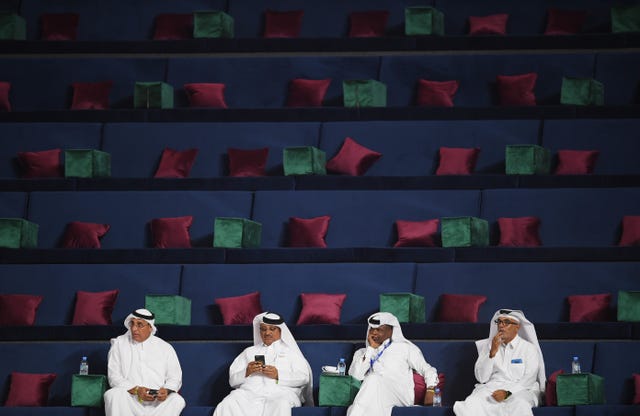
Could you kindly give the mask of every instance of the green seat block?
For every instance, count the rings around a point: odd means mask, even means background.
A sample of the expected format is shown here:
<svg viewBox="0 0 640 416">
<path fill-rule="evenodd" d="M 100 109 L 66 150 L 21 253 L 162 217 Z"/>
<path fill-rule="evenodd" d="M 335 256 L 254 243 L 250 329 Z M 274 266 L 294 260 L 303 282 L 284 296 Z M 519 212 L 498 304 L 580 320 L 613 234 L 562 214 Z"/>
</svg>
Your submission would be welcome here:
<svg viewBox="0 0 640 416">
<path fill-rule="evenodd" d="M 165 109 L 174 107 L 174 91 L 172 86 L 163 82 L 136 82 L 134 89 L 134 108 L 156 108 Z"/>
<path fill-rule="evenodd" d="M 595 404 L 605 404 L 605 398 L 603 385 L 604 381 L 604 377 L 589 373 L 582 373 L 578 374 L 562 374 L 558 375 L 556 385 L 558 406 L 584 405 Z"/>
<path fill-rule="evenodd" d="M 432 7 L 420 6 L 410 7 L 405 8 L 405 34 L 409 36 L 414 35 L 444 35 L 444 14 L 440 11 Z"/>
<path fill-rule="evenodd" d="M 38 233 L 39 225 L 21 218 L 0 218 L 0 247 L 7 248 L 37 248 Z"/>
<path fill-rule="evenodd" d="M 379 295 L 380 312 L 389 312 L 396 316 L 400 322 L 407 323 L 426 323 L 425 312 L 425 300 L 423 296 L 410 293 L 384 293 Z"/>
<path fill-rule="evenodd" d="M 636 32 L 640 31 L 640 5 L 632 5 L 630 6 L 612 6 L 611 11 L 611 24 L 613 33 L 628 32 Z"/>
<path fill-rule="evenodd" d="M 288 147 L 283 150 L 283 161 L 284 173 L 286 176 L 293 175 L 326 175 L 326 153 L 318 148 L 310 146 L 305 146 L 303 147 Z"/>
<path fill-rule="evenodd" d="M 349 406 L 353 401 L 360 388 L 361 382 L 349 375 L 343 376 L 331 374 L 321 374 L 319 381 L 319 406 Z"/>
<path fill-rule="evenodd" d="M 561 104 L 570 105 L 577 105 L 582 106 L 595 105 L 600 106 L 604 105 L 604 88 L 603 84 L 593 79 L 587 78 L 581 78 L 563 77 L 561 91 Z"/>
<path fill-rule="evenodd" d="M 155 314 L 155 324 L 181 325 L 191 325 L 191 299 L 176 295 L 145 295 L 145 308 Z"/>
<path fill-rule="evenodd" d="M 640 291 L 618 291 L 617 321 L 630 322 L 640 322 Z"/>
<path fill-rule="evenodd" d="M 343 99 L 345 107 L 385 107 L 387 103 L 387 88 L 385 84 L 375 80 L 345 80 L 343 83 Z"/>
<path fill-rule="evenodd" d="M 84 375 L 72 374 L 71 399 L 71 406 L 102 407 L 103 405 L 103 396 L 107 388 L 107 378 L 103 375 Z"/>
<path fill-rule="evenodd" d="M 483 247 L 489 245 L 489 225 L 487 220 L 475 217 L 445 217 L 441 219 L 441 235 L 443 247 Z"/>
<path fill-rule="evenodd" d="M 109 153 L 92 149 L 71 149 L 64 152 L 65 166 L 65 177 L 77 177 L 81 178 L 104 177 L 111 177 L 111 156 Z"/>
<path fill-rule="evenodd" d="M 213 246 L 225 248 L 260 248 L 262 227 L 261 223 L 242 218 L 222 217 L 217 217 L 214 223 L 214 235 Z"/>
<path fill-rule="evenodd" d="M 505 168 L 506 174 L 511 175 L 549 174 L 551 169 L 551 159 L 549 150 L 537 145 L 526 145 L 507 145 L 505 151 Z"/>
<path fill-rule="evenodd" d="M 229 15 L 221 11 L 212 10 L 210 11 L 197 11 L 193 13 L 193 20 L 194 24 L 193 35 L 194 38 L 234 38 L 234 19 Z"/>
<path fill-rule="evenodd" d="M 14 13 L 0 12 L 0 40 L 26 40 L 26 22 L 24 18 Z"/>
</svg>

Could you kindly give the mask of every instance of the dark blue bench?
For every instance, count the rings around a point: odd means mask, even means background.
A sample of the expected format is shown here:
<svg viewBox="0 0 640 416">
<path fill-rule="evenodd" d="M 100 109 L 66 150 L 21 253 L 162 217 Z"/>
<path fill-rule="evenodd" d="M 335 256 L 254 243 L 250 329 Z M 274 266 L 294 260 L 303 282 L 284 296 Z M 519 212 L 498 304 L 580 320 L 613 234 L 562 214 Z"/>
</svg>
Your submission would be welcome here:
<svg viewBox="0 0 640 416">
<path fill-rule="evenodd" d="M 26 217 L 28 194 L 21 192 L 2 192 L 0 200 L 0 218 L 22 218 Z"/>
<path fill-rule="evenodd" d="M 632 342 L 621 342 L 600 342 L 596 344 L 593 371 L 594 373 L 604 377 L 604 386 L 606 403 L 611 404 L 631 404 L 636 390 L 634 388 L 633 373 L 640 374 L 640 357 L 637 352 L 639 347 Z"/>
<path fill-rule="evenodd" d="M 598 54 L 595 70 L 595 78 L 604 84 L 605 105 L 630 105 L 640 103 L 640 94 L 638 93 L 640 86 L 640 76 L 636 71 L 622 70 L 626 68 L 637 68 L 640 64 L 640 57 L 638 54 L 617 52 L 603 52 Z"/>
</svg>

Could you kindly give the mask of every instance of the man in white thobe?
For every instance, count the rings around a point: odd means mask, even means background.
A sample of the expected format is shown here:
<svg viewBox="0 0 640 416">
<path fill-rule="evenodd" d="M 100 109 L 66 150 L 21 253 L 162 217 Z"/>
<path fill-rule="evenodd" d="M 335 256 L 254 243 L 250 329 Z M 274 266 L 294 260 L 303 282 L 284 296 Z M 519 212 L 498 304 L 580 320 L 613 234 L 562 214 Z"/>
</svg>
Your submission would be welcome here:
<svg viewBox="0 0 640 416">
<path fill-rule="evenodd" d="M 348 374 L 359 380 L 363 381 L 352 405 L 348 408 L 347 416 L 390 416 L 394 406 L 410 406 L 414 404 L 414 390 L 413 371 L 417 372 L 424 378 L 427 389 L 425 397 L 425 404 L 429 405 L 433 404 L 433 393 L 438 381 L 437 369 L 427 363 L 420 349 L 404 337 L 398 319 L 392 314 L 385 312 L 378 312 L 368 317 L 368 328 L 366 340 L 366 348 L 362 348 L 355 352 Z"/>
<path fill-rule="evenodd" d="M 156 336 L 155 317 L 153 313 L 145 309 L 137 309 L 125 319 L 124 324 L 128 331 L 124 334 L 111 340 L 111 347 L 108 354 L 108 377 L 110 388 L 104 393 L 105 411 L 106 416 L 179 416 L 185 406 L 185 401 L 178 392 L 182 384 L 182 370 L 173 346 Z"/>
<path fill-rule="evenodd" d="M 300 350 L 293 336 L 281 316 L 274 313 L 266 312 L 256 316 L 253 321 L 253 335 L 254 345 L 245 349 L 232 363 L 229 370 L 229 384 L 234 389 L 215 409 L 213 416 L 290 416 L 292 407 L 307 406 L 313 406 L 312 385 L 312 374 L 310 366 Z"/>
<path fill-rule="evenodd" d="M 475 365 L 475 376 L 478 382 L 470 396 L 463 401 L 455 402 L 453 409 L 456 416 L 533 416 L 532 408 L 537 406 L 546 382 L 544 362 L 534 325 L 526 319 L 521 310 L 500 309 L 495 313 L 490 326 L 489 338 L 477 341 L 478 358 Z"/>
</svg>

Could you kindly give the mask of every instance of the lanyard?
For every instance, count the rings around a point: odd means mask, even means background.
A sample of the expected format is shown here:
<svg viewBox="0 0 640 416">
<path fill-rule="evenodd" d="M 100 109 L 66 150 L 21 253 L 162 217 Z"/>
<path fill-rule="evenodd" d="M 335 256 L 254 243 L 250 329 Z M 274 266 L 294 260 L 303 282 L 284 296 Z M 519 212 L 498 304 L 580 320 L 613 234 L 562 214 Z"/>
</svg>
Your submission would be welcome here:
<svg viewBox="0 0 640 416">
<path fill-rule="evenodd" d="M 389 340 L 389 341 L 384 347 L 375 357 L 375 358 L 370 359 L 370 367 L 368 371 L 374 372 L 373 371 L 373 367 L 375 363 L 376 362 L 377 362 L 386 349 L 391 345 L 392 341 L 392 339 Z"/>
</svg>

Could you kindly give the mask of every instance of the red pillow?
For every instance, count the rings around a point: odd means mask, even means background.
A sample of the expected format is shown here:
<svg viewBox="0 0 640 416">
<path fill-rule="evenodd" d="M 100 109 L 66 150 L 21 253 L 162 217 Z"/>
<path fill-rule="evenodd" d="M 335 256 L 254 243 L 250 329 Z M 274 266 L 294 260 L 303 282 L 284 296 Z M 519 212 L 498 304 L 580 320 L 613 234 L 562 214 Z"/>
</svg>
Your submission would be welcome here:
<svg viewBox="0 0 640 416">
<path fill-rule="evenodd" d="M 223 319 L 223 323 L 226 325 L 233 325 L 252 324 L 254 317 L 262 312 L 262 308 L 260 298 L 260 292 L 256 291 L 245 295 L 223 298 L 216 298 L 215 303 L 219 306 Z"/>
<path fill-rule="evenodd" d="M 640 374 L 633 373 L 633 377 L 635 386 L 635 392 L 632 404 L 640 404 Z"/>
<path fill-rule="evenodd" d="M 367 148 L 359 144 L 354 140 L 349 137 L 346 137 L 341 148 L 337 154 L 325 164 L 327 171 L 354 176 L 359 176 L 364 175 L 369 168 L 382 156 L 382 154 Z"/>
<path fill-rule="evenodd" d="M 599 153 L 597 150 L 558 150 L 558 164 L 555 173 L 559 175 L 569 174 L 570 175 L 577 175 L 590 174 L 593 172 Z"/>
<path fill-rule="evenodd" d="M 63 238 L 62 245 L 63 248 L 101 248 L 100 238 L 104 236 L 110 229 L 110 224 L 101 224 L 75 221 L 68 224 Z"/>
<path fill-rule="evenodd" d="M 517 75 L 497 75 L 497 87 L 500 105 L 507 106 L 536 106 L 536 99 L 534 89 L 537 78 L 537 73 L 528 73 Z"/>
<path fill-rule="evenodd" d="M 224 93 L 226 85 L 223 83 L 188 83 L 183 85 L 188 98 L 190 107 L 222 108 L 228 108 L 224 97 Z"/>
<path fill-rule="evenodd" d="M 61 149 L 53 149 L 49 150 L 34 152 L 18 152 L 18 159 L 21 169 L 21 177 L 24 178 L 62 177 L 62 166 L 60 160 Z"/>
<path fill-rule="evenodd" d="M 27 406 L 34 407 L 43 407 L 47 405 L 50 387 L 56 378 L 56 373 L 35 374 L 15 372 L 11 372 L 11 381 L 8 398 L 4 406 L 9 407 Z"/>
<path fill-rule="evenodd" d="M 483 17 L 473 16 L 469 16 L 469 35 L 506 35 L 506 27 L 509 16 L 508 14 L 493 14 L 495 15 L 481 16 Z"/>
<path fill-rule="evenodd" d="M 481 305 L 487 300 L 487 296 L 479 295 L 445 294 L 441 294 L 439 300 L 438 321 L 443 322 L 478 322 L 478 312 Z"/>
<path fill-rule="evenodd" d="M 267 10 L 265 13 L 265 23 L 264 38 L 295 38 L 299 37 L 301 30 L 304 11 L 302 10 L 286 11 L 279 11 Z"/>
<path fill-rule="evenodd" d="M 423 377 L 418 373 L 414 371 L 413 373 L 414 385 L 414 404 L 420 406 L 424 405 L 424 400 L 426 393 L 426 384 Z M 438 373 L 438 377 L 439 381 L 436 387 L 440 389 L 442 395 L 444 389 L 445 377 L 445 373 Z"/>
<path fill-rule="evenodd" d="M 73 110 L 105 110 L 109 108 L 109 96 L 113 83 L 114 82 L 110 81 L 96 82 L 76 82 L 72 84 L 73 90 L 73 96 L 71 108 Z"/>
<path fill-rule="evenodd" d="M 577 34 L 582 32 L 587 16 L 587 12 L 583 10 L 565 10 L 552 8 L 547 11 L 547 24 L 544 33 L 546 35 L 566 35 Z"/>
<path fill-rule="evenodd" d="M 95 292 L 77 291 L 75 307 L 72 325 L 111 325 L 112 321 L 111 317 L 119 291 L 116 289 L 102 292 Z"/>
<path fill-rule="evenodd" d="M 154 248 L 191 248 L 191 242 L 189 229 L 193 221 L 193 216 L 183 216 L 181 217 L 158 218 L 152 220 L 150 224 L 152 239 L 152 244 Z"/>
<path fill-rule="evenodd" d="M 326 324 L 339 325 L 342 306 L 346 298 L 346 294 L 301 293 L 302 309 L 296 325 L 315 324 Z"/>
<path fill-rule="evenodd" d="M 349 33 L 349 37 L 380 37 L 384 36 L 387 23 L 389 16 L 389 12 L 385 10 L 371 10 L 373 11 L 353 12 L 349 15 L 350 28 Z"/>
<path fill-rule="evenodd" d="M 318 217 L 307 219 L 295 217 L 290 217 L 288 226 L 289 238 L 289 247 L 318 247 L 323 248 L 327 247 L 325 239 L 331 217 L 329 216 L 321 216 Z"/>
<path fill-rule="evenodd" d="M 43 296 L 36 295 L 14 294 L 0 294 L 0 326 L 33 326 L 35 322 L 36 314 L 38 308 L 43 299 Z"/>
<path fill-rule="evenodd" d="M 268 148 L 254 149 L 247 150 L 243 149 L 228 148 L 229 170 L 229 176 L 236 177 L 266 176 L 266 166 L 269 150 Z"/>
<path fill-rule="evenodd" d="M 572 295 L 567 297 L 570 308 L 570 313 L 569 322 L 583 322 L 606 321 L 610 321 L 610 308 L 611 294 L 606 293 L 604 294 L 582 295 Z"/>
<path fill-rule="evenodd" d="M 560 369 L 552 373 L 548 379 L 547 378 L 547 383 L 545 389 L 545 406 L 557 406 L 557 393 L 556 389 L 557 381 L 557 376 L 560 374 L 564 374 L 564 370 Z"/>
<path fill-rule="evenodd" d="M 436 171 L 436 175 L 467 175 L 473 173 L 480 152 L 480 148 L 458 148 L 440 147 L 439 152 L 439 156 L 440 158 L 438 167 Z"/>
<path fill-rule="evenodd" d="M 153 38 L 155 40 L 178 40 L 191 39 L 193 36 L 193 14 L 175 14 L 169 13 L 167 14 L 160 14 L 155 17 L 155 24 Z"/>
<path fill-rule="evenodd" d="M 450 107 L 454 107 L 453 99 L 459 87 L 459 83 L 457 80 L 443 81 L 433 81 L 422 79 L 418 79 L 418 88 L 416 98 L 416 104 L 419 106 L 429 106 Z"/>
<path fill-rule="evenodd" d="M 618 246 L 629 246 L 640 245 L 640 216 L 624 216 L 622 222 L 622 233 Z"/>
<path fill-rule="evenodd" d="M 0 82 L 0 111 L 12 112 L 9 96 L 9 92 L 11 88 L 11 82 Z"/>
<path fill-rule="evenodd" d="M 198 149 L 190 149 L 182 151 L 174 150 L 166 147 L 163 151 L 159 165 L 153 178 L 184 178 L 188 177 L 198 152 Z"/>
<path fill-rule="evenodd" d="M 398 239 L 394 246 L 395 247 L 432 247 L 437 246 L 436 238 L 437 236 L 439 224 L 439 219 L 429 219 L 431 220 L 419 221 L 414 221 L 396 220 L 396 226 L 398 235 Z"/>
<path fill-rule="evenodd" d="M 523 217 L 511 218 L 502 217 L 498 218 L 498 223 L 500 231 L 500 237 L 499 246 L 516 247 L 533 247 L 542 245 L 539 234 L 540 220 L 534 216 L 527 216 Z"/>
<path fill-rule="evenodd" d="M 287 107 L 321 107 L 327 91 L 332 80 L 330 79 L 321 79 L 317 80 L 297 78 L 290 81 L 288 90 Z"/>
<path fill-rule="evenodd" d="M 77 39 L 77 32 L 79 20 L 79 15 L 74 13 L 65 13 L 63 14 L 45 14 L 41 16 L 41 40 L 54 41 L 72 41 Z"/>
</svg>

